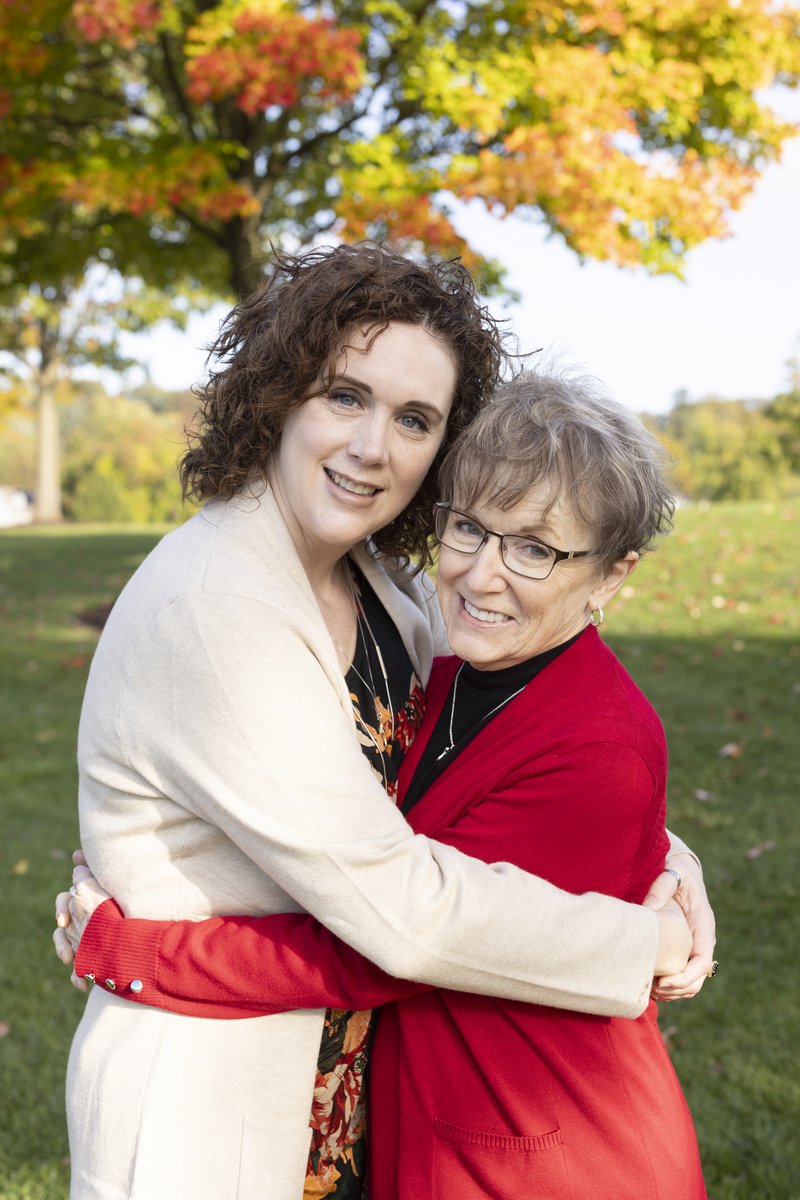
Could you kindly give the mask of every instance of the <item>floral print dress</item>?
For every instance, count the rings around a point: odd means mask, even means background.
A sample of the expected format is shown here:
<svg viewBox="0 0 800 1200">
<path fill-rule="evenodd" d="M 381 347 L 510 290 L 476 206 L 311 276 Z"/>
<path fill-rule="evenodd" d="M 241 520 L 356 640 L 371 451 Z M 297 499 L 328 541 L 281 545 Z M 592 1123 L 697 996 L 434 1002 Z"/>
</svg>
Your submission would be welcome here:
<svg viewBox="0 0 800 1200">
<path fill-rule="evenodd" d="M 312 1138 L 303 1199 L 366 1200 L 366 1082 L 372 1012 L 326 1011 L 311 1113 Z M 351 696 L 356 730 L 362 749 L 389 796 L 396 800 L 398 768 L 422 721 L 425 695 L 397 630 L 366 579 L 354 570 L 358 617 L 356 652 L 346 680 Z"/>
</svg>

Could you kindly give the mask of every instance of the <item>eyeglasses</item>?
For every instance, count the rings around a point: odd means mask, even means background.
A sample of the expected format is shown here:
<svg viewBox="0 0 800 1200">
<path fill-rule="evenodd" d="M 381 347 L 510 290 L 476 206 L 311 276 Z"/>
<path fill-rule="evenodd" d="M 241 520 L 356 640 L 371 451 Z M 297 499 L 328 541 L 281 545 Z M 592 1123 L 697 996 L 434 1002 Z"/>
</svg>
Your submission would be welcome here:
<svg viewBox="0 0 800 1200">
<path fill-rule="evenodd" d="M 438 502 L 435 507 L 435 530 L 438 541 L 447 548 L 468 554 L 476 554 L 491 536 L 499 538 L 502 560 L 510 571 L 530 579 L 543 580 L 549 576 L 556 564 L 564 560 L 580 558 L 589 555 L 591 551 L 564 551 L 551 546 L 536 538 L 526 535 L 504 534 L 487 529 L 469 515 L 452 509 L 448 503 Z"/>
</svg>

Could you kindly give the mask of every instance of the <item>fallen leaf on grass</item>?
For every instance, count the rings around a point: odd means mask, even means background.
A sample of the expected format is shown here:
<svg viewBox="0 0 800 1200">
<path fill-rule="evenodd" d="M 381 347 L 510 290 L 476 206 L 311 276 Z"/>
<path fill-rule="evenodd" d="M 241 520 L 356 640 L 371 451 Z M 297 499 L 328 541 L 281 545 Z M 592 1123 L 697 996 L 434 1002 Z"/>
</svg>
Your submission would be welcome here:
<svg viewBox="0 0 800 1200">
<path fill-rule="evenodd" d="M 8 1036 L 12 1028 L 5 1022 L 0 1021 L 0 1038 Z"/>
<path fill-rule="evenodd" d="M 774 850 L 776 846 L 775 840 L 770 840 L 763 843 L 755 845 L 747 850 L 745 855 L 746 859 L 753 860 L 760 858 L 764 852 Z"/>
<path fill-rule="evenodd" d="M 718 753 L 720 758 L 738 758 L 742 757 L 744 750 L 743 744 L 739 742 L 729 742 L 722 746 Z"/>
<path fill-rule="evenodd" d="M 702 789 L 694 789 L 693 795 L 695 799 L 702 802 L 706 802 L 712 799 L 715 793 Z"/>
<path fill-rule="evenodd" d="M 27 874 L 29 867 L 29 860 L 21 859 L 11 869 L 11 874 L 18 876 L 22 876 Z"/>
<path fill-rule="evenodd" d="M 105 625 L 113 605 L 113 601 L 99 604 L 75 614 L 76 620 L 93 628 L 98 629 L 102 629 Z"/>
<path fill-rule="evenodd" d="M 739 722 L 751 720 L 751 714 L 746 710 L 734 707 L 728 707 L 725 711 L 726 720 Z"/>
<path fill-rule="evenodd" d="M 61 660 L 60 665 L 64 667 L 75 669 L 81 669 L 85 667 L 86 663 L 86 658 L 82 655 L 76 655 L 69 658 Z"/>
</svg>

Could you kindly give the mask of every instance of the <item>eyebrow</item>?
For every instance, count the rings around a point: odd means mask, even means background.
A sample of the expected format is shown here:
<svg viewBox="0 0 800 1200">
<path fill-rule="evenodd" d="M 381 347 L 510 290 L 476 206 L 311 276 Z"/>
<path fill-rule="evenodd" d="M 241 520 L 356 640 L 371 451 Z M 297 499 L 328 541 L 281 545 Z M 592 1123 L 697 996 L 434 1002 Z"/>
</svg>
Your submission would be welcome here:
<svg viewBox="0 0 800 1200">
<path fill-rule="evenodd" d="M 555 530 L 550 526 L 546 520 L 540 524 L 533 526 L 525 526 L 519 530 L 509 531 L 503 536 L 514 536 L 529 537 L 541 541 L 543 536 L 555 536 Z M 485 528 L 487 528 L 484 521 L 478 518 L 473 511 L 468 510 L 463 514 L 470 517 Z M 456 511 L 465 511 L 458 508 Z"/>
<path fill-rule="evenodd" d="M 446 419 L 437 407 L 422 400 L 411 400 L 401 405 L 405 409 L 414 409 L 425 413 L 434 421 L 442 421 Z M 347 375 L 335 375 L 328 386 L 333 387 L 341 383 L 349 384 L 372 396 L 374 391 L 371 385 L 355 377 Z"/>
<path fill-rule="evenodd" d="M 346 375 L 334 375 L 331 381 L 331 387 L 336 383 L 348 383 L 372 395 L 374 391 L 369 384 L 354 377 Z"/>
<path fill-rule="evenodd" d="M 518 532 L 520 536 L 526 536 L 538 538 L 542 535 L 553 536 L 555 532 L 551 526 L 546 521 L 541 524 L 531 527 L 527 526 Z"/>
</svg>

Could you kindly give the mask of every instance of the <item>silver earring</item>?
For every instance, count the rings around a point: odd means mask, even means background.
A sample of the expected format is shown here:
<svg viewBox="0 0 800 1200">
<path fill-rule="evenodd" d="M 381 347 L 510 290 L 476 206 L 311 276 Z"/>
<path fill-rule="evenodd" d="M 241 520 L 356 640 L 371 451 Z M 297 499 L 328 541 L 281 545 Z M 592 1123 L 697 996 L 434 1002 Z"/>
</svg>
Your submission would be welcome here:
<svg viewBox="0 0 800 1200">
<path fill-rule="evenodd" d="M 598 628 L 604 622 L 604 612 L 602 607 L 599 607 L 591 612 L 589 620 L 591 625 Z"/>
</svg>

